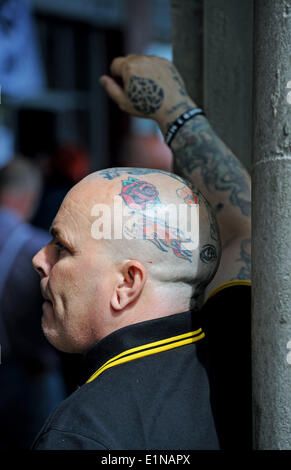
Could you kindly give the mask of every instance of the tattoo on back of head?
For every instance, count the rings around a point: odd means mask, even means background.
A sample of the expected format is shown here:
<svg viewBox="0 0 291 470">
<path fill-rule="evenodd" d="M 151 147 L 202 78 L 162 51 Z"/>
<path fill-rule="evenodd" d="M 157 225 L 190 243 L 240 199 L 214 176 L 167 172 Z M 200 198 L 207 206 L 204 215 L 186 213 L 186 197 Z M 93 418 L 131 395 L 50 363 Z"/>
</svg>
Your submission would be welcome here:
<svg viewBox="0 0 291 470">
<path fill-rule="evenodd" d="M 134 76 L 132 76 L 129 81 L 128 96 L 134 108 L 139 112 L 145 115 L 150 115 L 155 113 L 162 105 L 164 97 L 164 91 L 153 79 Z"/>
<path fill-rule="evenodd" d="M 139 180 L 135 178 L 130 177 L 126 180 L 122 180 L 122 190 L 120 194 L 127 206 L 132 209 L 139 210 L 144 210 L 150 207 L 160 203 L 159 197 L 159 193 L 156 187 L 152 184 L 148 182 Z"/>
<path fill-rule="evenodd" d="M 141 176 L 139 175 L 156 174 L 163 174 L 168 176 L 179 181 L 185 185 L 185 179 L 179 176 L 174 173 L 169 174 L 168 172 L 162 170 L 146 168 L 121 167 L 113 167 L 115 168 L 110 168 L 98 171 L 98 175 L 108 180 L 112 180 L 121 176 L 125 173 L 132 175 L 136 175 Z"/>
<path fill-rule="evenodd" d="M 144 211 L 150 207 L 161 204 L 159 197 L 159 193 L 156 187 L 147 181 L 143 181 L 129 176 L 127 180 L 122 180 L 122 187 L 120 195 L 127 206 L 132 209 L 132 213 L 136 215 L 134 224 L 131 226 L 127 224 L 124 228 L 124 232 L 128 238 L 135 238 L 148 240 L 163 252 L 167 252 L 172 249 L 173 254 L 180 259 L 189 261 L 191 264 L 192 251 L 187 249 L 182 245 L 186 242 L 192 241 L 187 239 L 179 228 L 170 226 L 163 220 L 156 217 L 146 216 Z"/>
<path fill-rule="evenodd" d="M 183 184 L 183 187 L 177 189 L 177 196 L 183 199 L 186 204 L 200 204 L 202 200 L 205 205 L 207 212 L 209 223 L 210 236 L 214 241 L 219 241 L 219 234 L 217 222 L 210 205 L 208 201 L 200 191 L 199 189 L 196 189 L 192 181 L 187 178 L 183 178 L 175 173 L 170 174 L 162 170 L 143 168 L 121 167 L 116 167 L 102 170 L 97 173 L 105 179 L 112 180 L 125 174 L 135 176 L 141 176 L 149 174 L 164 174 L 178 181 Z M 162 249 L 162 245 L 158 243 L 154 243 Z M 125 180 L 122 183 L 124 188 Z M 188 253 L 186 258 L 189 258 Z"/>
<path fill-rule="evenodd" d="M 182 187 L 184 188 L 178 188 L 176 191 L 177 196 L 184 200 L 184 203 L 188 204 L 186 205 L 199 204 L 199 201 L 198 194 L 197 194 L 189 188 L 186 186 Z"/>
<path fill-rule="evenodd" d="M 177 190 L 177 195 L 182 198 L 187 204 L 191 203 L 191 204 L 195 203 L 201 204 L 202 200 L 206 208 L 209 222 L 210 233 L 210 237 L 214 240 L 219 242 L 220 238 L 217 220 L 209 202 L 201 192 L 199 189 L 196 189 L 192 181 L 185 178 L 188 186 Z M 187 197 L 184 195 L 187 194 Z"/>
<path fill-rule="evenodd" d="M 215 246 L 214 246 L 211 244 L 207 244 L 203 246 L 201 251 L 200 254 L 200 258 L 203 263 L 210 263 L 216 260 L 217 258 L 217 252 Z"/>
</svg>

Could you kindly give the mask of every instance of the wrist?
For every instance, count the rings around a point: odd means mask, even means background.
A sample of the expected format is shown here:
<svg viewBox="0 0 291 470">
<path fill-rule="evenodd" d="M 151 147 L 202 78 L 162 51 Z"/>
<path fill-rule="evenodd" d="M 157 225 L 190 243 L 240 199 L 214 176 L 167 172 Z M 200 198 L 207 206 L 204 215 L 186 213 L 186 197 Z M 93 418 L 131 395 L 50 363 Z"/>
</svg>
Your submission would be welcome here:
<svg viewBox="0 0 291 470">
<path fill-rule="evenodd" d="M 189 109 L 180 115 L 169 127 L 165 136 L 165 141 L 168 146 L 171 147 L 172 140 L 174 139 L 177 133 L 182 127 L 186 125 L 189 120 L 192 120 L 198 116 L 204 115 L 205 117 L 205 114 L 202 108 L 193 108 Z"/>
<path fill-rule="evenodd" d="M 159 126 L 165 138 L 167 132 L 169 128 L 177 118 L 190 109 L 198 108 L 198 105 L 188 97 L 184 100 L 180 100 L 171 106 L 168 106 L 157 116 L 156 121 Z"/>
</svg>

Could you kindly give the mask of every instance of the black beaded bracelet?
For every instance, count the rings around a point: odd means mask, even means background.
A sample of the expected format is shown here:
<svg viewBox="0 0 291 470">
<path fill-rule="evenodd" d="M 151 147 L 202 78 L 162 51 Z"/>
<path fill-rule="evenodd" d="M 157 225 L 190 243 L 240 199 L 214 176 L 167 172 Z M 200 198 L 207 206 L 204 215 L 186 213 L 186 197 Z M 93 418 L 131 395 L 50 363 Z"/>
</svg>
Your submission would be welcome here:
<svg viewBox="0 0 291 470">
<path fill-rule="evenodd" d="M 205 114 L 201 108 L 194 108 L 184 113 L 174 121 L 175 122 L 171 125 L 166 134 L 165 139 L 166 144 L 169 146 L 178 130 L 190 119 L 198 115 L 205 115 Z"/>
</svg>

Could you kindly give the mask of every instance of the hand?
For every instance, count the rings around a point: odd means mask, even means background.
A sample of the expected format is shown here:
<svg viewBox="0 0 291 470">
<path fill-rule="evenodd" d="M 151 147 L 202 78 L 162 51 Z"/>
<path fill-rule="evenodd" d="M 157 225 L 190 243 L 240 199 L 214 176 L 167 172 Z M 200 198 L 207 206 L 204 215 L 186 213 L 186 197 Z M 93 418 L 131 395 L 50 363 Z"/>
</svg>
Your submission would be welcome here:
<svg viewBox="0 0 291 470">
<path fill-rule="evenodd" d="M 123 82 L 123 87 L 118 84 L 114 79 L 106 75 L 101 76 L 100 82 L 104 87 L 111 98 L 116 102 L 120 109 L 135 116 L 154 119 L 160 126 L 164 133 L 166 129 L 167 123 L 171 122 L 188 109 L 198 106 L 190 99 L 186 91 L 184 83 L 177 70 L 172 63 L 167 60 L 155 56 L 133 55 L 115 58 L 111 65 L 110 69 L 112 77 L 120 77 Z"/>
</svg>

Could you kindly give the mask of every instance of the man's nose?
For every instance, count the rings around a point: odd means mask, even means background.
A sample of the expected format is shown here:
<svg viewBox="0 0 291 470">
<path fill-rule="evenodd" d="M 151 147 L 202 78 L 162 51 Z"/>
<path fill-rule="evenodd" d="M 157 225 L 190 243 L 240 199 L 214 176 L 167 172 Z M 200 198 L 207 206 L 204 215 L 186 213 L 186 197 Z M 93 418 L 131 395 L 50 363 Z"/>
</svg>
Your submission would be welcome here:
<svg viewBox="0 0 291 470">
<path fill-rule="evenodd" d="M 47 245 L 44 247 L 33 257 L 32 262 L 33 267 L 40 276 L 41 278 L 46 277 L 48 276 L 51 268 L 51 265 L 49 261 L 48 251 L 48 247 Z"/>
</svg>

